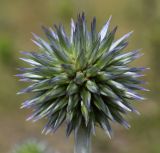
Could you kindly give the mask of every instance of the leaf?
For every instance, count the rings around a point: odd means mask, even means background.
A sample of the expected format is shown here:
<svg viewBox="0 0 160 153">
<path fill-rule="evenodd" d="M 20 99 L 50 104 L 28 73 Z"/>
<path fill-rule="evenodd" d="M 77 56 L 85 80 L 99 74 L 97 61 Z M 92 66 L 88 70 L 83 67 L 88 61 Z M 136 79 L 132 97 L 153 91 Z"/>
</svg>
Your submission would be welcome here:
<svg viewBox="0 0 160 153">
<path fill-rule="evenodd" d="M 61 109 L 58 116 L 54 125 L 53 132 L 55 132 L 61 125 L 65 119 L 66 115 L 66 113 L 64 109 Z"/>
<path fill-rule="evenodd" d="M 101 92 L 100 90 L 100 92 L 101 94 L 111 98 L 113 99 L 110 99 L 110 101 L 123 109 L 129 111 L 131 111 L 126 105 L 122 103 L 119 97 L 119 93 L 118 95 L 113 92 L 112 89 L 109 88 L 109 87 L 101 85 L 99 85 L 100 87 Z M 110 104 L 109 101 L 108 104 Z M 120 92 L 116 92 L 118 93 Z"/>
<path fill-rule="evenodd" d="M 126 128 L 129 129 L 127 128 L 131 128 L 130 127 L 129 123 L 125 120 L 119 112 L 112 110 L 111 112 L 115 120 Z"/>
<path fill-rule="evenodd" d="M 54 101 L 51 103 L 52 102 L 47 102 L 44 104 L 34 105 L 34 110 L 32 115 L 27 118 L 27 121 L 32 120 L 35 122 L 40 119 L 44 117 L 48 117 L 49 116 L 51 112 L 54 108 L 57 102 L 58 102 L 60 101 L 56 100 Z"/>
<path fill-rule="evenodd" d="M 69 111 L 68 113 L 67 111 L 66 120 L 67 124 L 70 124 L 73 118 L 74 114 L 73 112 L 75 111 Z"/>
<path fill-rule="evenodd" d="M 88 63 L 91 64 L 95 62 L 97 58 L 97 54 L 99 50 L 100 42 L 100 37 L 99 37 L 95 40 L 96 41 L 92 43 L 92 47 L 90 52 L 88 56 L 88 60 L 89 58 Z"/>
<path fill-rule="evenodd" d="M 59 40 L 61 47 L 62 45 L 64 49 L 65 48 L 68 52 L 68 49 L 70 45 L 69 39 L 68 38 L 66 34 L 62 25 L 61 24 L 58 28 L 55 24 L 55 29 L 56 29 Z"/>
<path fill-rule="evenodd" d="M 91 23 L 91 34 L 92 44 L 96 41 L 97 37 L 96 26 L 96 18 L 94 17 L 92 22 Z"/>
<path fill-rule="evenodd" d="M 44 79 L 44 77 L 40 75 L 37 75 L 33 73 L 22 73 L 24 74 L 20 74 L 14 75 L 23 79 L 26 78 L 31 79 L 35 79 L 39 80 Z"/>
<path fill-rule="evenodd" d="M 22 51 L 21 53 L 30 57 L 31 59 L 32 60 L 33 60 L 38 63 L 40 63 L 37 65 L 52 66 L 50 67 L 57 65 L 55 64 L 59 64 L 58 63 L 57 59 L 53 53 L 52 56 L 50 55 L 48 55 L 44 53 L 40 53 L 30 52 L 26 52 Z"/>
<path fill-rule="evenodd" d="M 99 49 L 98 56 L 99 57 L 104 53 L 109 51 L 109 49 L 111 46 L 113 42 L 115 36 L 116 30 L 117 32 L 117 27 L 115 27 L 103 40 L 100 45 Z"/>
<path fill-rule="evenodd" d="M 32 40 L 34 43 L 42 49 L 43 49 L 49 53 L 50 54 L 52 54 L 53 53 L 51 48 L 49 44 L 37 35 L 33 33 L 32 33 L 35 39 L 36 40 Z"/>
<path fill-rule="evenodd" d="M 51 83 L 55 85 L 64 84 L 65 84 L 69 83 L 69 79 L 67 75 L 66 74 L 62 74 L 60 75 L 59 75 L 51 79 Z"/>
<path fill-rule="evenodd" d="M 99 71 L 96 77 L 98 80 L 102 82 L 105 81 L 112 79 L 113 76 L 111 74 L 104 71 L 100 71 L 100 73 Z"/>
<path fill-rule="evenodd" d="M 56 46 L 52 44 L 51 43 L 51 47 L 56 56 L 61 62 L 65 62 L 69 63 L 70 61 L 70 60 L 67 54 L 60 48 L 59 48 Z"/>
<path fill-rule="evenodd" d="M 125 99 L 125 98 L 121 96 L 122 101 L 125 106 L 127 106 L 130 110 L 138 115 L 140 115 L 140 112 L 135 109 L 130 103 L 130 102 Z"/>
<path fill-rule="evenodd" d="M 135 100 L 145 100 L 145 98 L 139 95 L 131 90 L 124 92 L 124 97 Z"/>
<path fill-rule="evenodd" d="M 46 35 L 48 39 L 52 42 L 53 41 L 57 41 L 57 36 L 51 28 L 49 28 L 49 29 L 44 26 L 42 26 L 42 29 Z"/>
<path fill-rule="evenodd" d="M 107 105 L 106 105 L 101 97 L 95 94 L 94 95 L 94 99 L 95 97 L 94 103 L 97 108 L 101 111 L 103 111 L 106 116 L 110 119 L 113 120 L 113 118 Z"/>
<path fill-rule="evenodd" d="M 131 69 L 125 66 L 108 66 L 110 67 L 106 67 L 105 70 L 106 72 L 104 73 L 111 74 L 114 76 L 113 79 L 116 75 L 117 76 L 124 73 L 125 72 L 129 71 Z"/>
<path fill-rule="evenodd" d="M 52 103 L 47 106 L 45 107 L 42 107 L 35 109 L 33 114 L 28 118 L 27 117 L 27 121 L 32 120 L 35 122 L 39 120 L 40 119 L 45 118 L 43 117 L 47 117 L 47 115 L 52 111 L 50 110 L 54 109 L 55 103 Z"/>
<path fill-rule="evenodd" d="M 40 81 L 37 83 L 35 83 L 24 89 L 23 89 L 19 92 L 16 94 L 21 94 L 29 92 L 35 92 L 44 90 L 52 88 L 53 87 L 49 84 L 50 80 L 48 79 Z"/>
<path fill-rule="evenodd" d="M 66 87 L 65 86 L 61 86 L 57 85 L 58 86 L 53 86 L 55 87 L 51 90 L 50 91 L 48 95 L 47 93 L 44 95 L 51 96 L 53 98 L 59 97 L 65 95 L 66 94 L 65 90 L 66 92 Z M 46 96 L 46 98 L 47 98 L 47 97 Z"/>
<path fill-rule="evenodd" d="M 78 115 L 80 114 L 76 112 L 75 115 L 73 115 L 72 121 L 68 123 L 67 124 L 66 135 L 69 136 L 73 130 L 74 130 L 80 126 L 82 117 Z"/>
<path fill-rule="evenodd" d="M 131 109 L 125 105 L 122 101 L 118 100 L 112 100 L 112 102 L 120 107 L 125 111 L 127 111 L 131 112 Z"/>
<path fill-rule="evenodd" d="M 74 36 L 75 28 L 75 24 L 72 18 L 71 20 L 71 31 L 70 38 L 70 42 L 73 43 Z"/>
<path fill-rule="evenodd" d="M 56 114 L 55 112 L 53 116 L 52 114 L 52 118 L 48 118 L 48 121 L 44 128 L 43 127 L 42 134 L 45 133 L 46 135 L 50 132 L 51 132 L 55 122 L 56 122 L 56 120 L 59 114 L 59 112 L 56 112 Z"/>
<path fill-rule="evenodd" d="M 83 73 L 82 72 L 78 72 L 77 71 L 76 76 L 74 80 L 77 84 L 81 85 L 82 83 L 86 81 L 86 79 Z"/>
<path fill-rule="evenodd" d="M 84 51 L 84 49 L 82 49 L 79 53 L 77 58 L 76 61 L 76 69 L 79 70 L 83 70 L 86 66 L 87 63 L 85 62 L 87 62 L 86 59 Z"/>
<path fill-rule="evenodd" d="M 99 115 L 95 116 L 97 117 L 97 121 L 101 127 L 102 128 L 106 131 L 105 132 L 109 137 L 110 138 L 111 138 L 112 132 L 112 130 L 109 122 L 107 118 L 105 118 L 105 116 L 100 112 L 99 111 Z"/>
<path fill-rule="evenodd" d="M 79 88 L 78 87 L 73 81 L 71 81 L 68 86 L 66 90 L 67 94 L 70 95 L 77 93 Z"/>
<path fill-rule="evenodd" d="M 52 115 L 56 112 L 63 109 L 63 108 L 67 106 L 67 99 L 68 101 L 67 97 L 62 97 L 64 98 L 59 98 L 59 102 L 58 100 L 55 106 L 50 113 L 50 115 Z"/>
<path fill-rule="evenodd" d="M 116 26 L 110 34 L 109 34 L 107 42 L 107 47 L 104 53 L 102 54 L 103 53 L 99 53 L 98 59 L 99 58 L 96 63 L 95 65 L 99 68 L 102 69 L 110 59 L 112 54 L 113 53 L 108 52 L 108 50 L 110 47 L 110 46 L 112 43 L 114 39 L 115 34 L 117 29 L 117 28 Z"/>
<path fill-rule="evenodd" d="M 40 95 L 39 95 L 36 97 L 30 100 L 28 100 L 23 103 L 21 108 L 27 108 L 33 106 L 35 106 L 39 104 L 43 104 L 42 103 L 50 100 L 53 99 L 66 95 L 66 91 L 65 93 L 66 87 L 62 86 L 55 86 L 53 89 L 49 90 L 46 92 Z"/>
<path fill-rule="evenodd" d="M 119 55 L 120 56 L 115 57 L 114 61 L 115 59 L 115 61 L 123 59 L 134 56 L 138 54 L 140 50 L 134 50 L 134 51 L 123 54 Z"/>
<path fill-rule="evenodd" d="M 95 82 L 94 82 L 90 80 L 89 79 L 86 83 L 86 85 L 87 89 L 93 93 L 99 93 L 98 88 Z"/>
<path fill-rule="evenodd" d="M 69 75 L 71 76 L 75 75 L 76 72 L 74 66 L 71 64 L 61 64 L 62 69 Z"/>
<path fill-rule="evenodd" d="M 106 133 L 109 137 L 111 140 L 112 134 L 112 129 L 108 120 L 107 118 L 105 121 L 105 124 L 102 123 L 102 126 Z"/>
<path fill-rule="evenodd" d="M 30 68 L 20 68 L 19 70 L 23 72 L 32 73 L 33 74 L 42 76 L 47 77 L 52 77 L 58 74 L 62 73 L 62 72 L 61 68 L 57 67 L 51 67 L 37 66 L 38 67 Z"/>
<path fill-rule="evenodd" d="M 19 59 L 28 63 L 32 66 L 40 66 L 41 64 L 31 59 L 25 58 L 21 58 Z"/>
<path fill-rule="evenodd" d="M 90 110 L 91 104 L 91 93 L 87 90 L 84 88 L 83 87 L 81 94 L 82 101 L 83 101 L 88 110 Z"/>
<path fill-rule="evenodd" d="M 79 96 L 77 94 L 69 96 L 69 99 L 67 108 L 67 112 L 73 111 L 73 110 L 78 104 L 79 100 Z"/>
<path fill-rule="evenodd" d="M 127 39 L 129 39 L 127 38 L 131 36 L 130 35 L 134 32 L 132 31 L 128 33 L 119 39 L 115 42 L 114 42 L 110 48 L 109 52 L 113 50 L 113 49 L 119 45 Z"/>
<path fill-rule="evenodd" d="M 95 125 L 96 127 L 95 122 L 96 122 L 94 113 L 93 112 L 92 110 L 90 113 L 90 122 L 88 122 L 92 125 L 90 125 L 91 127 L 91 131 L 95 136 L 96 132 Z"/>
<path fill-rule="evenodd" d="M 110 64 L 118 63 L 120 60 L 120 62 L 124 61 L 128 60 L 126 61 L 133 59 L 138 56 L 140 55 L 139 52 L 141 50 L 134 50 L 134 51 L 123 54 L 121 54 L 112 59 L 109 63 Z"/>
<path fill-rule="evenodd" d="M 92 77 L 96 76 L 99 70 L 96 66 L 92 66 L 91 68 L 87 69 L 86 74 L 87 77 Z"/>
<path fill-rule="evenodd" d="M 57 40 L 59 40 L 59 39 L 57 35 L 50 26 L 49 30 L 52 36 Z"/>
<path fill-rule="evenodd" d="M 89 119 L 89 114 L 88 110 L 83 101 L 81 101 L 81 110 L 83 117 L 84 117 L 86 126 L 88 125 Z"/>
<path fill-rule="evenodd" d="M 69 137 L 74 128 L 74 126 L 72 122 L 71 122 L 67 124 L 66 132 L 66 136 Z"/>
<path fill-rule="evenodd" d="M 145 88 L 134 84 L 124 83 L 124 87 L 125 86 L 128 88 L 132 90 L 138 90 L 145 91 L 149 91 L 149 90 Z"/>
<path fill-rule="evenodd" d="M 113 80 L 108 80 L 107 83 L 109 85 L 114 89 L 118 91 L 126 91 L 127 90 L 124 85 L 120 83 Z"/>
<path fill-rule="evenodd" d="M 99 84 L 100 92 L 102 95 L 113 98 L 115 98 L 113 99 L 117 98 L 117 96 L 113 91 L 111 88 L 106 85 L 103 85 Z"/>
<path fill-rule="evenodd" d="M 111 15 L 109 19 L 103 27 L 99 34 L 101 37 L 101 41 L 105 38 L 106 34 L 107 34 L 110 23 L 112 17 Z"/>
<path fill-rule="evenodd" d="M 78 40 L 80 45 L 79 48 L 80 49 L 79 52 L 80 50 L 79 54 L 81 51 L 82 50 L 86 51 L 86 43 L 87 39 L 86 41 L 87 37 L 87 31 L 86 22 L 84 14 L 81 15 L 83 16 L 79 15 L 78 17 L 78 21 L 77 28 L 79 32 L 79 39 Z"/>
</svg>

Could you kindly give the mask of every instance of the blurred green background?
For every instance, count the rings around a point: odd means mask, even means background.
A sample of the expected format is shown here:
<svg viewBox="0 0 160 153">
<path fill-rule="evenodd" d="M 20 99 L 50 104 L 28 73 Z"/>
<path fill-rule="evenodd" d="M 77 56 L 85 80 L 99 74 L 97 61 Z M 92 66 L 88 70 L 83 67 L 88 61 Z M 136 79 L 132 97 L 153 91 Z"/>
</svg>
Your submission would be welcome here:
<svg viewBox="0 0 160 153">
<path fill-rule="evenodd" d="M 41 135 L 40 132 L 44 124 L 43 120 L 34 124 L 24 121 L 30 111 L 26 110 L 19 110 L 20 104 L 27 96 L 17 96 L 16 92 L 22 88 L 24 84 L 18 82 L 18 79 L 13 76 L 19 72 L 15 69 L 23 64 L 18 58 L 21 57 L 19 51 L 21 50 L 32 51 L 37 49 L 30 40 L 32 37 L 31 32 L 34 32 L 42 36 L 42 34 L 40 26 L 43 24 L 47 26 L 51 26 L 56 23 L 56 24 L 63 23 L 68 31 L 70 19 L 72 16 L 75 20 L 78 13 L 84 11 L 87 17 L 88 25 L 94 15 L 97 17 L 98 26 L 99 30 L 111 14 L 113 15 L 112 26 L 117 25 L 119 26 L 117 37 L 134 29 L 134 35 L 132 36 L 131 43 L 127 49 L 132 49 L 143 48 L 143 52 L 145 55 L 140 59 L 133 63 L 133 65 L 144 66 L 152 68 L 148 72 L 144 79 L 150 83 L 146 86 L 152 91 L 144 95 L 149 99 L 144 102 L 136 104 L 136 106 L 142 115 L 140 117 L 133 114 L 129 114 L 128 119 L 130 122 L 132 127 L 130 130 L 126 130 L 118 125 L 113 125 L 114 129 L 114 136 L 111 141 L 100 129 L 97 129 L 97 136 L 93 138 L 93 153 L 160 153 L 160 109 L 159 105 L 160 95 L 160 83 L 159 79 L 160 73 L 160 6 L 160 0 L 114 0 L 110 1 L 104 0 L 34 0 L 0 0 L 0 83 L 0 153 L 6 153 L 16 144 L 25 141 L 26 139 L 35 138 L 49 143 L 50 147 L 62 153 L 71 153 L 73 149 L 73 136 L 68 139 L 65 137 L 64 128 L 63 126 L 55 135 Z"/>
</svg>

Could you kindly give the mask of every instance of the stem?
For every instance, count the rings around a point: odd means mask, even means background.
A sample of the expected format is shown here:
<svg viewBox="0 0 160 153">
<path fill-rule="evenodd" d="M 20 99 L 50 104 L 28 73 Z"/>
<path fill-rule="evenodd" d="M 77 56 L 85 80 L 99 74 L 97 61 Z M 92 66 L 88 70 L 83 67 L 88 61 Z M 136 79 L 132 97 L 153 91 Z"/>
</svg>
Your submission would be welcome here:
<svg viewBox="0 0 160 153">
<path fill-rule="evenodd" d="M 74 153 L 91 153 L 91 134 L 87 129 L 85 125 L 84 126 L 80 126 L 76 131 L 75 129 L 75 144 Z"/>
</svg>

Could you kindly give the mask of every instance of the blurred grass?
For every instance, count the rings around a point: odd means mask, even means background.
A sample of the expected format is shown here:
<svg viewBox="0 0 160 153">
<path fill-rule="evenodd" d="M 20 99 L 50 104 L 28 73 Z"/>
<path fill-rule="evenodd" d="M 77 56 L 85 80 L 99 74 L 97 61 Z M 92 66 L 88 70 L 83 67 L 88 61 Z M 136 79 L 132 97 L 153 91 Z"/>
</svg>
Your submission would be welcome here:
<svg viewBox="0 0 160 153">
<path fill-rule="evenodd" d="M 28 141 L 22 144 L 20 144 L 20 145 L 15 147 L 15 150 L 14 148 L 12 152 L 11 150 L 11 153 L 47 153 L 49 152 L 45 150 L 48 150 L 46 144 L 42 143 L 38 143 L 38 142 L 32 140 L 28 140 Z"/>
<path fill-rule="evenodd" d="M 133 115 L 129 115 L 129 119 L 133 128 L 126 131 L 121 126 L 114 125 L 115 133 L 114 139 L 110 140 L 98 129 L 96 139 L 94 136 L 93 144 L 94 152 L 105 153 L 105 152 L 112 153 L 114 152 L 119 153 L 160 153 L 160 113 L 159 106 L 160 94 L 159 96 L 160 87 L 159 74 L 160 76 L 159 63 L 160 55 L 159 51 L 160 45 L 160 0 L 123 0 L 119 1 L 115 0 L 110 1 L 102 0 L 83 0 L 79 1 L 73 0 L 33 0 L 35 1 L 29 0 L 0 0 L 1 3 L 0 8 L 0 79 L 1 83 L 0 88 L 0 125 L 1 129 L 0 136 L 0 152 L 6 152 L 15 144 L 27 138 L 34 137 L 47 140 L 52 147 L 53 144 L 55 148 L 63 153 L 67 153 L 72 152 L 73 138 L 66 140 L 63 127 L 57 134 L 46 136 L 40 134 L 43 124 L 42 122 L 32 124 L 25 121 L 26 114 L 28 114 L 27 110 L 19 110 L 20 103 L 24 100 L 26 96 L 18 96 L 15 94 L 22 86 L 13 75 L 17 73 L 16 68 L 24 64 L 17 59 L 21 56 L 18 51 L 23 50 L 29 51 L 38 49 L 30 42 L 32 31 L 41 35 L 42 34 L 40 26 L 43 24 L 50 26 L 61 23 L 65 25 L 68 32 L 69 30 L 70 17 L 76 18 L 78 12 L 85 11 L 89 23 L 93 15 L 97 17 L 98 28 L 99 30 L 111 14 L 113 15 L 112 26 L 119 24 L 118 25 L 119 29 L 117 37 L 134 29 L 134 34 L 131 40 L 131 43 L 127 50 L 133 49 L 143 48 L 143 52 L 146 55 L 132 64 L 134 65 L 151 67 L 151 70 L 147 72 L 147 77 L 144 79 L 151 83 L 147 86 L 152 91 L 145 95 L 149 100 L 141 104 L 136 104 L 142 114 L 140 117 Z"/>
</svg>

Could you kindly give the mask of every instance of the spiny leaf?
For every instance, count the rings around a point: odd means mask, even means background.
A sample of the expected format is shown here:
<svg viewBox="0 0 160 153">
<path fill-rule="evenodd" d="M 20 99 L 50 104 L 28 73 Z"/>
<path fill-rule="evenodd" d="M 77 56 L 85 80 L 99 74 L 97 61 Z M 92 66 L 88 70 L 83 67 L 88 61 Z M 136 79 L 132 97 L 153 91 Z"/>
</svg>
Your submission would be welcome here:
<svg viewBox="0 0 160 153">
<path fill-rule="evenodd" d="M 37 83 L 33 84 L 26 88 L 17 93 L 17 94 L 21 94 L 29 92 L 35 92 L 48 89 L 51 89 L 53 87 L 49 84 L 50 80 L 48 79 L 40 81 Z"/>
<path fill-rule="evenodd" d="M 40 64 L 38 65 L 45 66 L 55 66 L 57 63 L 58 62 L 55 56 L 55 55 L 52 54 L 52 56 L 48 55 L 44 53 L 39 54 L 34 52 L 26 52 L 22 51 L 21 53 L 28 56 L 34 61 L 38 63 Z"/>
<path fill-rule="evenodd" d="M 85 62 L 87 62 L 86 59 L 84 51 L 84 49 L 82 49 L 79 53 L 77 58 L 76 61 L 76 69 L 79 70 L 83 70 L 86 66 L 87 63 Z"/>
<path fill-rule="evenodd" d="M 75 25 L 73 19 L 71 19 L 71 31 L 70 38 L 70 42 L 73 43 L 74 35 L 75 29 Z"/>
<path fill-rule="evenodd" d="M 74 76 L 76 72 L 75 69 L 75 67 L 71 64 L 61 64 L 62 69 L 69 75 L 72 76 Z"/>
<path fill-rule="evenodd" d="M 88 110 L 90 110 L 91 104 L 91 93 L 87 90 L 84 88 L 83 87 L 81 94 L 82 101 L 83 101 Z"/>
<path fill-rule="evenodd" d="M 88 125 L 89 119 L 89 114 L 88 110 L 83 101 L 81 101 L 81 110 L 83 117 L 84 117 L 86 126 Z"/>
<path fill-rule="evenodd" d="M 83 73 L 82 72 L 78 72 L 77 71 L 76 76 L 74 80 L 77 84 L 81 85 L 82 83 L 86 81 L 86 79 Z"/>
<path fill-rule="evenodd" d="M 96 25 L 96 18 L 94 17 L 92 22 L 91 25 L 91 35 L 92 43 L 94 43 L 97 38 Z"/>
<path fill-rule="evenodd" d="M 126 129 L 130 128 L 130 125 L 128 123 L 122 116 L 119 112 L 112 110 L 112 112 L 111 112 L 114 117 L 115 120 L 126 128 L 128 128 Z"/>
<path fill-rule="evenodd" d="M 69 40 L 66 34 L 62 25 L 59 26 L 59 27 L 55 25 L 55 29 L 56 29 L 59 40 L 60 43 L 62 47 L 64 47 L 68 52 L 68 49 L 70 45 Z"/>
<path fill-rule="evenodd" d="M 42 29 L 46 35 L 48 39 L 52 42 L 53 41 L 57 41 L 57 36 L 51 28 L 49 29 L 44 26 L 42 26 Z"/>
<path fill-rule="evenodd" d="M 86 85 L 87 89 L 93 93 L 99 93 L 98 87 L 97 87 L 96 83 L 90 80 L 89 79 L 86 83 Z"/>
<path fill-rule="evenodd" d="M 92 47 L 90 53 L 89 51 L 88 59 L 89 59 L 88 63 L 91 64 L 95 62 L 97 58 L 97 54 L 99 50 L 100 42 L 100 37 L 96 37 L 98 38 L 92 43 Z"/>
<path fill-rule="evenodd" d="M 100 113 L 100 114 L 96 116 L 99 124 L 100 124 L 101 128 L 102 128 L 106 131 L 105 132 L 109 137 L 110 138 L 111 138 L 112 132 L 112 130 L 109 122 L 108 119 L 107 120 L 101 112 Z"/>
<path fill-rule="evenodd" d="M 88 77 L 92 77 L 96 76 L 99 70 L 96 66 L 94 66 L 90 68 L 86 71 L 86 76 Z"/>
<path fill-rule="evenodd" d="M 105 115 L 106 113 L 106 115 L 109 119 L 113 120 L 113 118 L 107 105 L 106 105 L 101 97 L 95 94 L 94 95 L 94 99 L 95 97 L 94 103 L 96 107 L 100 110 L 104 112 Z"/>
<path fill-rule="evenodd" d="M 107 47 L 105 53 L 103 53 L 102 57 L 100 53 L 100 57 L 101 56 L 98 60 L 96 64 L 96 66 L 100 68 L 101 69 L 105 66 L 109 59 L 110 59 L 109 56 L 111 56 L 111 53 L 108 52 L 108 50 L 110 47 L 114 38 L 117 28 L 116 26 L 110 34 L 109 34 L 107 42 Z"/>
<path fill-rule="evenodd" d="M 53 129 L 54 132 L 59 128 L 65 119 L 66 115 L 65 110 L 61 109 L 61 111 L 60 111 L 55 123 Z"/>
<path fill-rule="evenodd" d="M 69 99 L 67 108 L 67 112 L 69 112 L 73 110 L 78 104 L 79 100 L 79 96 L 77 94 L 69 96 Z"/>
<path fill-rule="evenodd" d="M 35 66 L 36 65 L 40 66 L 41 64 L 31 59 L 24 58 L 20 58 L 21 60 L 26 62 L 30 64 L 31 66 Z"/>
<path fill-rule="evenodd" d="M 57 48 L 57 46 L 56 46 L 52 44 L 51 43 L 51 47 L 56 56 L 60 61 L 69 63 L 70 61 L 69 57 L 68 56 L 61 48 Z"/>
<path fill-rule="evenodd" d="M 46 50 L 49 54 L 52 54 L 52 50 L 48 43 L 41 38 L 37 35 L 33 33 L 32 33 L 34 37 L 36 40 L 37 41 L 33 40 L 32 41 L 41 48 Z"/>
<path fill-rule="evenodd" d="M 79 88 L 78 87 L 73 81 L 71 81 L 68 86 L 66 90 L 67 94 L 70 95 L 77 93 Z"/>
<path fill-rule="evenodd" d="M 110 16 L 109 20 L 108 20 L 102 29 L 99 34 L 100 34 L 101 38 L 101 41 L 104 39 L 108 31 L 109 26 L 112 16 Z"/>
<path fill-rule="evenodd" d="M 97 79 L 102 82 L 106 81 L 113 78 L 113 76 L 111 74 L 104 71 L 101 71 L 100 73 L 99 71 L 96 77 L 96 79 Z"/>
<path fill-rule="evenodd" d="M 134 32 L 132 31 L 128 33 L 122 37 L 112 44 L 112 45 L 109 51 L 111 51 L 116 47 L 127 39 L 128 39 L 128 37 Z"/>
<path fill-rule="evenodd" d="M 65 84 L 69 83 L 69 79 L 67 75 L 65 74 L 61 75 L 63 74 L 60 75 L 55 77 L 51 79 L 51 83 L 55 85 L 60 84 Z"/>
</svg>

